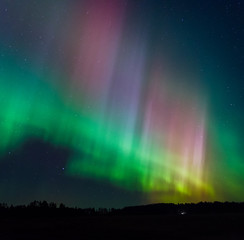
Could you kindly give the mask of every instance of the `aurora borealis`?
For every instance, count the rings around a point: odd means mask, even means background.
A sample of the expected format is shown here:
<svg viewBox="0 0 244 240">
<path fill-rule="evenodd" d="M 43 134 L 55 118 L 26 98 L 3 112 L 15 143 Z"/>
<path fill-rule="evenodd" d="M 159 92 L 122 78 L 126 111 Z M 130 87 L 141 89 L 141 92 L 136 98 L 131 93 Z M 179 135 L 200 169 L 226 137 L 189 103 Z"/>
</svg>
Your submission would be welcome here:
<svg viewBox="0 0 244 240">
<path fill-rule="evenodd" d="M 243 102 L 244 81 L 243 68 L 244 55 L 243 48 L 243 21 L 241 17 L 243 6 L 242 1 L 163 1 L 136 0 L 28 1 L 0 1 L 0 200 L 12 203 L 20 203 L 43 199 L 81 206 L 120 206 L 131 204 L 161 202 L 244 201 L 244 154 L 242 139 L 244 133 Z"/>
</svg>

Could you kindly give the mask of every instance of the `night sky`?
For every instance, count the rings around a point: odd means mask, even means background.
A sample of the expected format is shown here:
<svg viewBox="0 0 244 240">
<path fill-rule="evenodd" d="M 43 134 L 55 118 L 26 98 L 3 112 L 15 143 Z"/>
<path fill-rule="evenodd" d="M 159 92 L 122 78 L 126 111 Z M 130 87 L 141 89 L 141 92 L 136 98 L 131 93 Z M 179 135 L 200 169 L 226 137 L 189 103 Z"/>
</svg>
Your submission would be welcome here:
<svg viewBox="0 0 244 240">
<path fill-rule="evenodd" d="M 49 1 L 32 0 L 0 0 L 0 202 L 11 204 L 26 204 L 34 200 L 45 200 L 80 207 L 115 207 L 162 202 L 244 201 L 244 71 L 244 1 L 230 0 L 56 0 Z"/>
</svg>

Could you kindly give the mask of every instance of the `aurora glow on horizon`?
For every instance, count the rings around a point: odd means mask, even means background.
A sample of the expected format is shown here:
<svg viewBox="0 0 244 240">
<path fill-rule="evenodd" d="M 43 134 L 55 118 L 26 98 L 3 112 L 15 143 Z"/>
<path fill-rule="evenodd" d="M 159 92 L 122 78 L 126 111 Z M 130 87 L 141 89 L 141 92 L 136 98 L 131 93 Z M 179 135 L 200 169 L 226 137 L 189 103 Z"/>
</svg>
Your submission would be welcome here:
<svg viewBox="0 0 244 240">
<path fill-rule="evenodd" d="M 173 13 L 165 14 L 177 5 L 174 1 L 163 1 L 152 4 L 147 1 L 96 0 L 82 1 L 53 1 L 53 3 L 41 3 L 21 4 L 16 1 L 1 4 L 0 56 L 0 131 L 1 135 L 0 150 L 1 179 L 0 184 L 0 201 L 17 202 L 30 201 L 39 198 L 55 201 L 65 201 L 69 204 L 88 205 L 68 196 L 71 192 L 80 192 L 79 183 L 86 179 L 107 184 L 112 188 L 141 196 L 141 203 L 165 202 L 236 201 L 244 201 L 244 162 L 241 141 L 244 130 L 242 125 L 243 117 L 243 103 L 238 107 L 238 99 L 243 97 L 243 90 L 240 79 L 237 82 L 231 98 L 226 97 L 231 87 L 228 83 L 230 74 L 223 66 L 224 74 L 210 64 L 214 61 L 222 61 L 208 47 L 204 40 L 199 40 L 199 46 L 203 47 L 197 53 L 193 27 L 190 23 L 190 17 L 175 17 Z M 65 149 L 68 153 L 64 165 L 58 164 L 58 159 L 49 159 L 47 150 L 48 161 L 57 163 L 56 170 L 51 170 L 52 179 L 58 178 L 64 185 L 73 185 L 69 182 L 76 181 L 71 190 L 62 192 L 60 182 L 51 190 L 48 182 L 37 173 L 34 178 L 27 180 L 35 182 L 31 189 L 35 188 L 35 192 L 31 191 L 19 200 L 14 193 L 19 186 L 13 172 L 12 179 L 3 173 L 9 162 L 25 161 L 17 156 L 23 154 L 27 142 L 37 140 L 56 149 Z M 123 205 L 128 203 L 102 200 L 93 200 L 92 205 Z M 176 14 L 190 6 L 181 5 L 174 10 Z M 205 57 L 198 58 L 203 52 L 213 59 L 206 63 Z M 222 80 L 226 93 L 221 94 L 218 90 Z M 228 101 L 228 110 L 218 102 Z M 24 170 L 26 175 L 28 171 L 39 172 L 31 167 Z M 235 111 L 228 113 L 230 107 L 235 107 Z M 35 158 L 35 153 L 31 152 L 31 158 Z M 57 177 L 54 173 L 57 169 Z"/>
</svg>

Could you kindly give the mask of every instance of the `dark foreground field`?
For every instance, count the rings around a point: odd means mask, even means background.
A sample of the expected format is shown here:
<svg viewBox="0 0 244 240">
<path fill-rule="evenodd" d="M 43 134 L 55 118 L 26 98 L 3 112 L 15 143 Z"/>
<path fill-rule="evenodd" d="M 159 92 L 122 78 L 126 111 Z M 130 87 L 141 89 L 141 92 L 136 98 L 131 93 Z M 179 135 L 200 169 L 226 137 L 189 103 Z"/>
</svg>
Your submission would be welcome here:
<svg viewBox="0 0 244 240">
<path fill-rule="evenodd" d="M 234 214 L 196 215 L 147 215 L 113 216 L 102 216 L 58 217 L 12 217 L 8 216 L 0 218 L 0 240 L 17 239 L 75 239 L 141 239 L 139 238 L 148 239 L 244 239 L 244 215 L 236 213 Z"/>
</svg>

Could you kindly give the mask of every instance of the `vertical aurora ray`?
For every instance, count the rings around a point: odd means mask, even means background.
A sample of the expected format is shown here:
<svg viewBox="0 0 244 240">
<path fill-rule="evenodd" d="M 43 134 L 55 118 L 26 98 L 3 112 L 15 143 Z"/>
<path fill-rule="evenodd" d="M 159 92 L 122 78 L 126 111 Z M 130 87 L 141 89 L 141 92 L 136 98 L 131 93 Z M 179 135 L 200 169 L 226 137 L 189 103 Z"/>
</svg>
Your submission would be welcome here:
<svg viewBox="0 0 244 240">
<path fill-rule="evenodd" d="M 162 196 L 169 183 L 176 193 L 189 196 L 203 191 L 213 194 L 211 188 L 203 182 L 204 148 L 204 109 L 200 110 L 205 103 L 198 103 L 200 109 L 198 114 L 188 110 L 195 107 L 187 97 L 187 91 L 181 93 L 182 99 L 178 99 L 178 89 L 169 92 L 168 88 L 174 88 L 174 83 L 170 84 L 171 79 L 165 79 L 161 73 L 154 73 L 158 67 L 151 64 L 150 68 L 147 62 L 147 38 L 138 31 L 134 33 L 124 29 L 127 35 L 123 36 L 122 10 L 118 11 L 122 7 L 117 1 L 108 1 L 101 6 L 101 2 L 95 2 L 91 1 L 79 26 L 81 30 L 79 41 L 71 47 L 80 50 L 72 77 L 74 86 L 83 92 L 85 88 L 85 96 L 81 94 L 80 99 L 91 107 L 90 117 L 99 119 L 96 129 L 96 136 L 89 137 L 86 150 L 77 151 L 73 158 L 68 165 L 68 173 L 108 179 L 112 182 L 123 186 L 132 190 L 137 189 L 148 192 L 162 191 Z M 144 85 L 148 85 L 146 91 Z M 180 106 L 176 106 L 180 100 Z"/>
<path fill-rule="evenodd" d="M 161 201 L 170 202 L 212 200 L 225 200 L 228 193 L 241 192 L 241 185 L 236 183 L 244 180 L 241 174 L 234 175 L 237 169 L 244 169 L 241 157 L 240 137 L 236 132 L 216 127 L 214 115 L 209 109 L 208 95 L 200 83 L 197 87 L 192 84 L 199 76 L 184 82 L 184 79 L 193 78 L 191 74 L 187 74 L 188 69 L 179 77 L 177 73 L 178 68 L 176 62 L 175 72 L 171 73 L 171 68 L 167 70 L 167 58 L 164 54 L 163 48 L 152 41 L 150 31 L 146 27 L 146 20 L 134 21 L 133 10 L 121 0 L 87 0 L 78 2 L 64 3 L 59 9 L 66 9 L 69 4 L 70 13 L 66 19 L 62 19 L 63 26 L 62 35 L 57 29 L 60 14 L 48 15 L 52 24 L 43 28 L 47 33 L 45 46 L 41 46 L 41 54 L 33 53 L 32 62 L 27 65 L 21 63 L 21 58 L 25 51 L 14 55 L 6 50 L 7 61 L 0 58 L 0 131 L 1 135 L 0 146 L 0 157 L 5 155 L 11 148 L 18 148 L 30 138 L 34 137 L 58 147 L 65 147 L 69 149 L 70 155 L 65 168 L 65 176 L 73 178 L 89 178 L 106 181 L 116 186 L 132 191 L 138 191 L 146 195 L 150 202 Z M 233 181 L 225 185 L 229 188 L 223 190 L 220 183 L 227 182 L 210 171 L 219 167 Z M 223 145 L 228 153 L 221 149 Z M 31 47 L 27 52 L 31 54 Z"/>
</svg>

